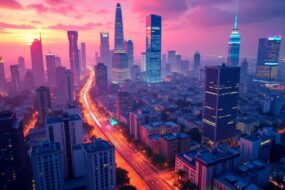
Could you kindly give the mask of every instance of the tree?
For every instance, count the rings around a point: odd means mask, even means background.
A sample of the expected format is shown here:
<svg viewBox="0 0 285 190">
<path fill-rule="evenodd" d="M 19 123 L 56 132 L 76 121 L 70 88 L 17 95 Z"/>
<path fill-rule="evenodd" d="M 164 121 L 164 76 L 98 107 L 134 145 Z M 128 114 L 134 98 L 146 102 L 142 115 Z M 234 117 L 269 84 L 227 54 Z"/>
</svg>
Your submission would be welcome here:
<svg viewBox="0 0 285 190">
<path fill-rule="evenodd" d="M 128 185 L 124 186 L 118 189 L 121 190 L 137 190 L 137 188 L 131 185 Z"/>
<path fill-rule="evenodd" d="M 117 168 L 116 169 L 116 184 L 117 188 L 120 188 L 129 184 L 130 180 L 130 178 L 128 176 L 128 171 L 127 171 L 124 169 L 119 167 Z"/>
<path fill-rule="evenodd" d="M 196 190 L 198 189 L 197 186 L 188 179 L 187 174 L 185 171 L 186 170 L 180 170 L 176 172 L 176 176 L 177 176 L 175 180 L 174 185 L 177 189 L 182 190 Z"/>
</svg>

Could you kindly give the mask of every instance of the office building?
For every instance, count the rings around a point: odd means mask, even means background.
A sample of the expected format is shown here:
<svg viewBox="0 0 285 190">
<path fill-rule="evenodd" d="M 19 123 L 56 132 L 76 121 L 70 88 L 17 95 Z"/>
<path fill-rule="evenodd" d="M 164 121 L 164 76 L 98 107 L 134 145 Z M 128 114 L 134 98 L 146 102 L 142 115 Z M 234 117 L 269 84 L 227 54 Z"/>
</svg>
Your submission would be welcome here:
<svg viewBox="0 0 285 190">
<path fill-rule="evenodd" d="M 168 62 L 170 65 L 170 72 L 173 72 L 175 70 L 176 62 L 176 51 L 174 50 L 168 50 Z"/>
<path fill-rule="evenodd" d="M 65 89 L 63 88 L 65 85 L 65 76 L 66 68 L 62 66 L 58 66 L 60 67 L 56 67 L 55 72 L 56 89 L 57 92 L 61 92 L 63 94 L 65 93 Z M 66 97 L 68 97 L 67 95 Z"/>
<path fill-rule="evenodd" d="M 83 127 L 82 120 L 80 115 L 70 115 L 67 113 L 65 113 L 61 116 L 53 116 L 47 117 L 46 121 L 45 126 L 47 133 L 48 140 L 51 142 L 55 142 L 60 143 L 61 150 L 63 151 L 64 159 L 64 174 L 65 178 L 70 178 L 74 176 L 73 160 L 72 155 L 72 147 L 75 145 L 83 143 L 83 137 L 84 139 L 83 131 Z"/>
<path fill-rule="evenodd" d="M 109 33 L 107 32 L 100 32 L 100 56 L 102 63 L 103 63 L 107 66 L 108 76 L 108 81 L 111 81 L 112 75 L 112 64 L 110 48 L 109 43 Z"/>
<path fill-rule="evenodd" d="M 16 115 L 15 111 L 0 111 L 0 153 L 1 151 L 0 158 L 0 169 L 1 173 L 0 178 L 0 189 L 3 190 L 29 189 L 31 184 L 29 171 L 28 158 L 26 151 L 23 133 L 23 126 L 22 122 Z"/>
<path fill-rule="evenodd" d="M 6 90 L 6 83 L 5 74 L 4 61 L 2 57 L 0 57 L 0 93 L 4 93 Z"/>
<path fill-rule="evenodd" d="M 35 88 L 33 75 L 31 70 L 27 70 L 25 77 L 24 84 L 24 88 L 27 90 L 33 91 L 34 89 Z"/>
<path fill-rule="evenodd" d="M 17 65 L 11 65 L 10 68 L 11 73 L 12 85 L 12 92 L 14 95 L 20 93 L 21 91 L 21 84 L 20 79 L 19 66 Z"/>
<path fill-rule="evenodd" d="M 98 63 L 95 67 L 95 82 L 96 92 L 101 95 L 106 93 L 108 90 L 108 83 L 107 70 L 107 66 L 103 63 Z"/>
<path fill-rule="evenodd" d="M 128 65 L 130 69 L 134 64 L 134 48 L 133 41 L 130 39 L 129 39 L 125 41 L 124 44 L 124 48 L 127 53 L 128 57 Z"/>
<path fill-rule="evenodd" d="M 26 71 L 25 60 L 23 56 L 19 56 L 18 58 L 18 62 L 20 77 L 20 81 L 23 82 L 25 78 Z"/>
<path fill-rule="evenodd" d="M 51 96 L 49 87 L 43 86 L 42 86 L 36 89 L 36 105 L 39 117 L 39 122 L 43 124 L 44 123 L 46 118 L 51 111 L 52 111 Z"/>
<path fill-rule="evenodd" d="M 74 82 L 74 78 L 73 74 L 70 69 L 66 69 L 64 73 L 64 87 L 63 85 L 64 92 L 64 96 L 66 100 L 68 103 L 72 103 L 74 101 L 75 97 L 75 91 Z"/>
<path fill-rule="evenodd" d="M 81 44 L 81 72 L 84 73 L 86 72 L 86 45 L 83 41 Z"/>
<path fill-rule="evenodd" d="M 182 73 L 181 62 L 182 56 L 180 54 L 176 54 L 175 60 L 176 59 L 174 72 L 182 74 L 180 73 Z"/>
<path fill-rule="evenodd" d="M 228 55 L 227 64 L 229 66 L 239 66 L 240 47 L 240 34 L 238 28 L 238 17 L 236 14 L 234 22 L 234 28 L 231 33 L 229 39 Z"/>
<path fill-rule="evenodd" d="M 116 115 L 118 120 L 121 120 L 122 117 L 128 118 L 130 113 L 133 111 L 134 102 L 133 98 L 130 93 L 129 93 L 125 91 L 121 91 L 119 92 L 118 92 L 116 100 Z"/>
<path fill-rule="evenodd" d="M 210 66 L 206 67 L 205 74 L 204 93 L 204 97 L 202 111 L 202 115 L 203 127 L 202 134 L 204 142 L 212 144 L 217 144 L 220 142 L 226 141 L 234 136 L 236 121 L 239 89 L 240 67 L 229 67 L 224 64 L 218 66 Z"/>
<path fill-rule="evenodd" d="M 238 149 L 227 147 L 229 146 L 220 146 L 216 148 L 208 150 L 204 148 L 199 148 L 199 149 L 183 153 L 177 154 L 175 160 L 175 171 L 177 172 L 184 169 L 189 180 L 197 186 L 199 190 L 207 190 L 213 189 L 213 181 L 216 176 L 223 173 L 234 170 L 238 167 L 240 163 L 239 158 L 240 154 Z"/>
<path fill-rule="evenodd" d="M 114 50 L 123 50 L 124 48 L 124 37 L 123 26 L 122 11 L 120 3 L 117 3 L 116 7 L 115 20 L 115 29 L 114 46 Z"/>
<path fill-rule="evenodd" d="M 185 75 L 183 76 L 188 76 L 189 72 L 189 70 L 190 62 L 187 60 L 181 60 L 181 74 Z"/>
<path fill-rule="evenodd" d="M 50 53 L 46 55 L 46 62 L 47 72 L 47 76 L 48 86 L 53 89 L 56 87 L 55 74 L 56 70 L 55 55 L 54 55 Z"/>
<path fill-rule="evenodd" d="M 138 81 L 140 79 L 140 75 L 141 71 L 139 66 L 137 65 L 133 65 L 130 69 L 130 79 L 134 81 Z"/>
<path fill-rule="evenodd" d="M 115 50 L 113 54 L 112 61 L 112 82 L 116 84 L 120 84 L 122 83 L 129 78 L 128 58 L 127 53 L 124 51 L 126 50 Z"/>
<path fill-rule="evenodd" d="M 194 55 L 194 62 L 192 70 L 192 77 L 197 78 L 195 79 L 199 78 L 199 70 L 201 65 L 200 64 L 201 57 L 199 52 L 196 52 Z"/>
<path fill-rule="evenodd" d="M 279 62 L 279 56 L 281 41 L 281 37 L 277 36 L 271 36 L 267 38 L 261 38 L 259 41 L 256 70 L 256 79 L 260 81 L 263 81 L 268 82 L 273 81 L 277 79 L 278 68 Z"/>
<path fill-rule="evenodd" d="M 98 138 L 99 139 L 93 139 L 91 143 L 83 144 L 83 149 L 85 164 L 85 170 L 86 184 L 87 190 L 103 189 L 108 190 L 116 190 L 116 178 L 115 171 L 116 167 L 115 162 L 115 150 L 113 145 L 108 142 Z"/>
<path fill-rule="evenodd" d="M 79 82 L 80 78 L 80 64 L 78 47 L 77 43 L 78 39 L 78 32 L 76 31 L 68 31 L 67 34 L 69 42 L 69 52 L 70 68 L 72 72 L 74 75 L 75 83 L 77 84 Z"/>
<path fill-rule="evenodd" d="M 40 38 L 40 40 L 36 39 L 35 39 L 31 45 L 30 47 L 32 66 L 32 71 L 36 87 L 38 87 L 44 84 L 45 82 L 45 77 L 44 66 L 43 57 L 42 42 Z"/>
<path fill-rule="evenodd" d="M 161 82 L 161 16 L 155 15 L 149 15 L 146 19 L 146 81 L 149 83 L 157 83 Z"/>
<path fill-rule="evenodd" d="M 45 141 L 41 143 L 43 144 L 33 147 L 32 146 L 31 158 L 33 167 L 33 171 L 35 187 L 36 190 L 49 190 L 53 189 L 56 190 L 63 190 L 64 188 L 63 165 L 63 157 L 60 145 L 59 143 L 54 143 L 46 141 Z"/>
<path fill-rule="evenodd" d="M 140 68 L 142 72 L 146 71 L 146 54 L 147 53 L 143 52 L 142 51 L 141 56 Z"/>
</svg>

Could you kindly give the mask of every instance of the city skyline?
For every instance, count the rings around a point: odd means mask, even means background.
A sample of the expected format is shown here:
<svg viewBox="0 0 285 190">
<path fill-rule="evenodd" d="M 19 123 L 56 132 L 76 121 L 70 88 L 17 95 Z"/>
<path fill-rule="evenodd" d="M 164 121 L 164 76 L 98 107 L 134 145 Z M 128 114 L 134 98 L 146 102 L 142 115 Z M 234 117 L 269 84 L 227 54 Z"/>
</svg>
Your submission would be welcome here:
<svg viewBox="0 0 285 190">
<path fill-rule="evenodd" d="M 113 41 L 114 18 L 115 14 L 112 8 L 116 5 L 117 1 L 110 1 L 105 5 L 100 1 L 92 3 L 88 6 L 88 2 L 76 3 L 71 3 L 63 0 L 59 1 L 45 0 L 41 5 L 29 0 L 18 2 L 14 0 L 10 0 L 1 2 L 0 7 L 3 18 L 0 24 L 0 48 L 5 47 L 3 52 L 6 56 L 3 58 L 6 64 L 10 65 L 16 62 L 9 50 L 14 49 L 21 51 L 26 60 L 28 68 L 30 65 L 30 59 L 27 47 L 35 38 L 39 38 L 39 32 L 42 32 L 43 46 L 43 54 L 46 54 L 49 50 L 62 56 L 64 66 L 68 66 L 68 52 L 65 50 L 67 46 L 64 33 L 68 30 L 77 30 L 79 34 L 78 42 L 86 42 L 87 46 L 95 50 L 87 52 L 87 59 L 89 63 L 94 57 L 95 51 L 99 51 L 99 32 L 110 32 L 110 44 L 114 44 Z M 229 33 L 233 28 L 232 23 L 235 14 L 236 4 L 234 0 L 228 1 L 218 0 L 214 3 L 208 3 L 205 1 L 192 1 L 190 2 L 182 0 L 174 3 L 169 0 L 167 1 L 159 1 L 153 2 L 153 4 L 141 1 L 135 3 L 124 1 L 120 2 L 124 10 L 123 14 L 125 38 L 130 38 L 134 41 L 135 47 L 135 59 L 137 63 L 140 53 L 144 51 L 144 31 L 137 28 L 144 28 L 144 21 L 146 16 L 151 13 L 161 15 L 163 19 L 163 42 L 162 52 L 165 52 L 173 46 L 177 47 L 177 51 L 189 58 L 198 50 L 205 58 L 223 56 L 222 62 L 226 60 L 227 54 L 227 37 Z M 240 60 L 245 57 L 252 58 L 256 58 L 257 44 L 259 38 L 277 34 L 284 36 L 284 26 L 278 24 L 285 16 L 282 11 L 285 6 L 284 2 L 277 0 L 274 4 L 270 4 L 270 10 L 268 10 L 265 1 L 260 1 L 248 2 L 241 0 L 239 4 L 239 29 L 242 35 Z M 165 40 L 173 36 L 180 35 L 186 37 L 182 39 Z M 285 55 L 284 50 L 284 44 L 283 43 L 280 51 L 282 61 Z M 20 19 L 16 16 L 10 16 L 10 12 L 15 12 L 24 19 Z M 211 46 L 207 43 L 211 39 Z M 48 17 L 49 13 L 55 13 Z M 35 18 L 36 15 L 37 19 L 26 19 L 29 18 Z M 82 15 L 83 9 L 86 14 Z M 216 15 L 214 19 L 211 15 Z M 276 14 L 270 14 L 271 11 Z"/>
</svg>

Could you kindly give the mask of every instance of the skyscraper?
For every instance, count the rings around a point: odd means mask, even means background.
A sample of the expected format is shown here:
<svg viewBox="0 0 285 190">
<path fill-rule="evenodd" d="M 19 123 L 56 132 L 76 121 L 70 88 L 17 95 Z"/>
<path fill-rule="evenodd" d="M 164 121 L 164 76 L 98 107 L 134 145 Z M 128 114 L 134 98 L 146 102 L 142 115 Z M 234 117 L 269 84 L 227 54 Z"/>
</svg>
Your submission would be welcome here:
<svg viewBox="0 0 285 190">
<path fill-rule="evenodd" d="M 122 12 L 120 3 L 117 3 L 116 7 L 115 20 L 115 29 L 114 46 L 114 50 L 120 50 L 124 49 L 124 40 L 123 25 Z"/>
<path fill-rule="evenodd" d="M 46 55 L 46 62 L 47 72 L 48 86 L 51 88 L 55 88 L 56 86 L 55 80 L 55 76 L 56 64 L 55 55 L 54 55 L 50 53 Z"/>
<path fill-rule="evenodd" d="M 99 94 L 103 94 L 107 92 L 108 88 L 108 83 L 107 70 L 107 66 L 103 63 L 98 63 L 95 67 L 95 86 L 98 93 Z"/>
<path fill-rule="evenodd" d="M 156 83 L 161 82 L 161 16 L 155 15 L 149 15 L 146 19 L 146 81 L 149 83 Z"/>
<path fill-rule="evenodd" d="M 234 136 L 236 121 L 239 89 L 240 69 L 239 67 L 229 67 L 224 64 L 219 66 L 212 66 L 206 67 L 205 73 L 204 94 L 204 98 L 202 110 L 202 115 L 203 127 L 202 134 L 204 142 L 207 142 L 211 144 L 217 144 L 221 142 L 226 141 Z"/>
<path fill-rule="evenodd" d="M 33 75 L 31 70 L 27 70 L 25 77 L 24 86 L 26 90 L 30 90 L 30 91 L 34 90 L 34 80 Z"/>
<path fill-rule="evenodd" d="M 147 53 L 143 52 L 141 54 L 141 62 L 140 67 L 143 72 L 146 71 L 146 54 Z"/>
<path fill-rule="evenodd" d="M 238 17 L 236 14 L 234 24 L 234 28 L 231 33 L 230 35 L 229 42 L 228 54 L 227 65 L 232 66 L 239 66 L 239 62 L 240 46 L 240 34 L 238 28 Z"/>
<path fill-rule="evenodd" d="M 132 95 L 129 92 L 125 91 L 119 91 L 117 95 L 116 102 L 116 114 L 118 119 L 120 120 L 120 116 L 122 115 L 126 117 L 129 117 L 129 113 L 133 111 L 134 103 Z"/>
<path fill-rule="evenodd" d="M 134 63 L 134 50 L 133 41 L 130 39 L 129 39 L 125 41 L 124 46 L 126 53 L 127 51 L 128 59 L 128 65 L 130 69 Z"/>
<path fill-rule="evenodd" d="M 197 78 L 198 78 L 200 65 L 200 61 L 201 57 L 199 52 L 197 51 L 194 55 L 194 62 L 192 70 L 192 77 Z"/>
<path fill-rule="evenodd" d="M 55 61 L 56 65 L 55 63 L 56 67 L 62 66 L 61 65 L 61 58 L 59 56 L 55 56 Z"/>
<path fill-rule="evenodd" d="M 66 68 L 62 66 L 58 66 L 60 67 L 56 67 L 55 75 L 56 87 L 56 91 L 61 93 L 64 94 L 64 88 L 63 88 L 65 85 L 65 76 L 64 78 L 65 74 Z"/>
<path fill-rule="evenodd" d="M 31 156 L 33 168 L 33 172 L 35 183 L 35 189 L 40 190 L 52 190 L 50 189 L 59 190 L 63 190 L 64 183 L 63 170 L 63 160 L 61 148 L 59 143 L 54 143 L 46 141 L 45 141 L 41 143 L 43 144 L 33 147 L 32 146 L 32 151 Z"/>
<path fill-rule="evenodd" d="M 0 57 L 0 93 L 4 93 L 6 90 L 6 85 L 5 72 L 4 65 L 4 61 L 2 57 Z"/>
<path fill-rule="evenodd" d="M 116 168 L 115 161 L 115 150 L 113 145 L 112 145 L 108 142 L 98 138 L 99 139 L 93 139 L 91 143 L 83 144 L 83 150 L 85 163 L 85 167 L 86 171 L 85 172 L 87 184 L 87 190 L 103 189 L 110 190 L 115 190 L 116 188 L 116 179 L 115 172 Z"/>
<path fill-rule="evenodd" d="M 0 158 L 0 169 L 1 173 L 0 178 L 0 189 L 3 190 L 31 189 L 29 187 L 30 180 L 29 182 L 28 160 L 28 157 L 25 149 L 25 145 L 23 133 L 23 125 L 21 120 L 16 117 L 15 111 L 1 111 L 0 114 Z"/>
<path fill-rule="evenodd" d="M 174 50 L 168 50 L 168 62 L 170 65 L 170 71 L 173 72 L 175 68 L 176 58 L 175 60 L 176 56 L 176 51 Z"/>
<path fill-rule="evenodd" d="M 100 32 L 100 55 L 102 63 L 103 63 L 107 66 L 108 74 L 108 78 L 109 82 L 111 80 L 112 68 L 111 56 L 109 42 L 109 33 L 105 32 Z"/>
<path fill-rule="evenodd" d="M 37 87 L 36 94 L 37 109 L 39 116 L 39 121 L 42 125 L 44 123 L 46 118 L 51 111 L 52 110 L 51 97 L 50 90 L 49 88 L 45 86 L 42 86 L 38 88 Z"/>
<path fill-rule="evenodd" d="M 11 65 L 10 67 L 12 82 L 12 90 L 13 94 L 17 94 L 17 93 L 21 92 L 21 86 L 20 79 L 19 66 L 17 65 Z"/>
<path fill-rule="evenodd" d="M 71 70 L 74 75 L 75 83 L 77 84 L 79 82 L 80 76 L 80 69 L 79 54 L 77 42 L 78 38 L 78 32 L 76 31 L 68 31 L 67 34 L 69 42 L 69 50 L 70 68 Z"/>
<path fill-rule="evenodd" d="M 124 51 L 126 50 L 115 50 L 113 54 L 112 61 L 112 82 L 115 83 L 119 84 L 124 82 L 125 80 L 129 78 L 128 60 L 128 57 L 126 52 Z"/>
<path fill-rule="evenodd" d="M 19 70 L 20 76 L 20 81 L 23 82 L 26 74 L 26 71 L 25 60 L 23 56 L 19 56 L 18 59 Z"/>
<path fill-rule="evenodd" d="M 133 65 L 130 69 L 130 79 L 134 81 L 138 81 L 139 80 L 139 76 L 141 72 L 140 67 L 137 65 Z"/>
<path fill-rule="evenodd" d="M 32 71 L 34 79 L 35 82 L 37 87 L 44 84 L 45 82 L 45 77 L 44 68 L 43 57 L 42 42 L 40 38 L 40 40 L 36 39 L 35 39 L 31 45 L 30 47 L 31 55 L 32 67 Z"/>
<path fill-rule="evenodd" d="M 277 36 L 270 36 L 272 37 L 265 38 L 261 38 L 259 41 L 258 53 L 257 58 L 256 75 L 257 80 L 272 81 L 276 80 L 277 76 L 279 61 L 279 54 L 281 42 L 281 37 Z"/>
<path fill-rule="evenodd" d="M 86 45 L 83 41 L 81 44 L 81 69 L 82 71 L 80 72 L 85 73 L 86 71 Z"/>
<path fill-rule="evenodd" d="M 70 69 L 66 69 L 64 73 L 64 84 L 63 88 L 64 90 L 64 96 L 68 103 L 72 103 L 73 102 L 75 98 L 74 85 L 74 79 L 73 74 Z"/>
</svg>

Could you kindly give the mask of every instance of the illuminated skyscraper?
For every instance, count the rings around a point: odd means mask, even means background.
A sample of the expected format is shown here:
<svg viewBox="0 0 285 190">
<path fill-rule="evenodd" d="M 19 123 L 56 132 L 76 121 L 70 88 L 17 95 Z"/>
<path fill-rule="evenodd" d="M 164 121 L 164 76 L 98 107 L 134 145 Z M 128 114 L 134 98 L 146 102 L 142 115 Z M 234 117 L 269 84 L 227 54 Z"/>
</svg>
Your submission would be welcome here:
<svg viewBox="0 0 285 190">
<path fill-rule="evenodd" d="M 128 60 L 128 57 L 126 52 L 124 51 L 126 50 L 115 50 L 115 51 L 112 58 L 112 82 L 117 84 L 122 83 L 127 79 L 129 78 Z"/>
<path fill-rule="evenodd" d="M 37 88 L 36 93 L 36 105 L 39 116 L 39 122 L 43 124 L 44 123 L 46 118 L 51 111 L 52 110 L 51 97 L 50 90 L 49 88 L 45 86 L 40 86 L 42 87 Z"/>
<path fill-rule="evenodd" d="M 161 16 L 155 15 L 149 15 L 146 19 L 146 81 L 149 83 L 156 83 L 161 82 Z"/>
<path fill-rule="evenodd" d="M 43 59 L 42 42 L 40 38 L 40 40 L 36 39 L 35 39 L 31 45 L 30 47 L 31 55 L 32 67 L 32 71 L 35 83 L 35 84 L 37 87 L 44 84 L 45 83 L 45 79 L 44 66 Z"/>
<path fill-rule="evenodd" d="M 6 91 L 6 83 L 5 74 L 4 65 L 4 61 L 2 57 L 0 57 L 0 94 L 2 91 L 2 93 Z"/>
<path fill-rule="evenodd" d="M 81 69 L 82 71 L 80 72 L 85 73 L 86 71 L 86 45 L 83 41 L 81 44 Z"/>
<path fill-rule="evenodd" d="M 72 103 L 74 101 L 75 97 L 75 93 L 74 88 L 75 90 L 74 83 L 74 79 L 73 74 L 70 69 L 66 69 L 64 73 L 64 87 L 63 85 L 64 92 L 64 96 L 68 103 Z"/>
<path fill-rule="evenodd" d="M 124 49 L 124 38 L 123 27 L 122 12 L 120 3 L 117 3 L 116 7 L 115 20 L 115 29 L 114 46 L 114 50 L 120 50 Z"/>
<path fill-rule="evenodd" d="M 141 54 L 141 59 L 140 68 L 142 72 L 146 71 L 146 54 L 147 53 L 143 52 Z"/>
<path fill-rule="evenodd" d="M 56 86 L 55 76 L 56 66 L 55 59 L 55 55 L 54 55 L 50 53 L 46 55 L 46 62 L 47 72 L 48 86 L 51 88 L 55 88 Z"/>
<path fill-rule="evenodd" d="M 77 84 L 80 78 L 80 67 L 79 54 L 77 42 L 78 38 L 78 32 L 76 31 L 69 31 L 67 32 L 69 43 L 69 50 L 70 68 L 71 70 L 74 75 L 75 83 Z"/>
<path fill-rule="evenodd" d="M 199 52 L 196 52 L 194 55 L 194 62 L 192 70 L 192 77 L 197 78 L 199 77 L 199 75 L 200 61 L 201 57 Z"/>
<path fill-rule="evenodd" d="M 108 88 L 108 83 L 107 70 L 107 66 L 103 63 L 98 63 L 95 67 L 95 86 L 98 93 L 99 94 L 103 94 L 107 92 Z"/>
<path fill-rule="evenodd" d="M 230 35 L 229 42 L 228 56 L 227 65 L 232 66 L 239 66 L 239 62 L 240 46 L 240 34 L 238 28 L 238 19 L 237 14 L 235 17 L 234 28 L 231 33 Z"/>
<path fill-rule="evenodd" d="M 203 123 L 204 123 L 202 132 L 203 140 L 212 144 L 217 144 L 220 142 L 226 141 L 234 136 L 236 121 L 239 89 L 240 69 L 239 67 L 229 67 L 224 64 L 220 66 L 212 66 L 206 67 L 205 73 L 204 94 L 204 99 L 203 103 L 202 112 Z"/>
<path fill-rule="evenodd" d="M 21 84 L 20 79 L 19 66 L 17 65 L 11 65 L 10 67 L 12 82 L 12 90 L 13 94 L 16 94 L 20 92 L 21 90 Z"/>
<path fill-rule="evenodd" d="M 267 82 L 276 80 L 277 76 L 279 61 L 279 54 L 281 42 L 281 37 L 277 36 L 273 36 L 271 37 L 265 38 L 261 38 L 259 41 L 258 53 L 257 57 L 256 76 L 257 80 L 269 81 Z"/>
<path fill-rule="evenodd" d="M 20 78 L 21 82 L 24 81 L 25 76 L 26 72 L 25 60 L 23 56 L 19 56 L 18 58 L 18 62 L 19 68 Z"/>
<path fill-rule="evenodd" d="M 105 32 L 100 32 L 100 55 L 102 63 L 103 63 L 107 66 L 108 74 L 108 78 L 109 82 L 111 80 L 112 68 L 111 55 L 109 43 L 109 33 Z"/>
<path fill-rule="evenodd" d="M 134 63 L 134 50 L 133 41 L 130 39 L 129 39 L 125 41 L 124 46 L 126 53 L 127 51 L 128 59 L 128 65 L 130 69 Z"/>
</svg>

